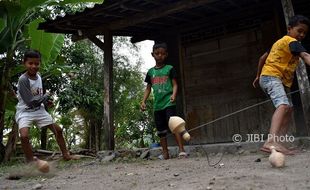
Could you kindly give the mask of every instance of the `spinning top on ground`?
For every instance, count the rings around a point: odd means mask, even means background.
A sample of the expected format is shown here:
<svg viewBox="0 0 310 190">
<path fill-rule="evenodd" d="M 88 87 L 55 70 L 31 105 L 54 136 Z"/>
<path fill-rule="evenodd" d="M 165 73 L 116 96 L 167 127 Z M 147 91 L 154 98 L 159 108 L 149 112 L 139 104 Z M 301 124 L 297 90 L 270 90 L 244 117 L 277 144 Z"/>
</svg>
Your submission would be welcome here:
<svg viewBox="0 0 310 190">
<path fill-rule="evenodd" d="M 37 159 L 36 164 L 37 167 L 40 172 L 44 173 L 48 173 L 49 171 L 49 166 L 48 162 L 43 160 Z"/>
<path fill-rule="evenodd" d="M 284 167 L 285 163 L 285 155 L 283 153 L 279 152 L 277 152 L 274 146 L 272 146 L 270 147 L 271 153 L 269 157 L 269 160 L 270 164 L 274 167 Z"/>
<path fill-rule="evenodd" d="M 188 132 L 186 130 L 185 125 L 185 121 L 180 117 L 176 116 L 172 116 L 171 118 L 170 116 L 169 122 L 168 124 L 170 129 L 172 133 L 177 134 L 175 133 L 180 133 L 180 134 L 185 141 L 189 141 L 190 140 L 190 136 Z"/>
</svg>

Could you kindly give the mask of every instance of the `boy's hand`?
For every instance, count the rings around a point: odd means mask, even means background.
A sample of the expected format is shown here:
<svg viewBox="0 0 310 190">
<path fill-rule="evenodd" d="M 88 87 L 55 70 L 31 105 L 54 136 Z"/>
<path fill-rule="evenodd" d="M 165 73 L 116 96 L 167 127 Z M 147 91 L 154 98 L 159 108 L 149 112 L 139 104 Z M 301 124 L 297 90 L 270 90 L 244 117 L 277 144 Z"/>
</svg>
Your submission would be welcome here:
<svg viewBox="0 0 310 190">
<path fill-rule="evenodd" d="M 47 91 L 46 90 L 45 94 L 50 97 L 51 96 L 53 95 L 51 92 Z"/>
<path fill-rule="evenodd" d="M 253 82 L 252 84 L 255 89 L 258 85 L 259 81 L 259 77 L 256 77 Z"/>
<path fill-rule="evenodd" d="M 54 107 L 54 104 L 52 100 L 50 99 L 48 99 L 46 103 L 46 105 L 49 109 L 50 108 Z"/>
<path fill-rule="evenodd" d="M 172 102 L 175 102 L 175 96 L 173 94 L 170 98 L 171 103 Z"/>
<path fill-rule="evenodd" d="M 146 109 L 146 105 L 144 101 L 142 101 L 140 105 L 140 109 L 143 111 L 147 110 Z"/>
</svg>

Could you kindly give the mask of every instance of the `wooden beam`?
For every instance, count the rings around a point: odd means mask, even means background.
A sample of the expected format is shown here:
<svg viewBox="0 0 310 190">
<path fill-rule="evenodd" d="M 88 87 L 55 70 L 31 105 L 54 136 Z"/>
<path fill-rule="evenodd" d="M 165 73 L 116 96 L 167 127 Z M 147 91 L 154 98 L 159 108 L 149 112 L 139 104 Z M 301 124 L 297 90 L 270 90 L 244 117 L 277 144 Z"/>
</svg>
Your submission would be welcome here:
<svg viewBox="0 0 310 190">
<path fill-rule="evenodd" d="M 186 22 L 191 22 L 192 20 L 180 17 L 172 16 L 168 16 L 166 17 L 174 20 L 176 20 Z"/>
<path fill-rule="evenodd" d="M 89 36 L 88 39 L 94 43 L 96 45 L 102 50 L 105 50 L 105 47 L 104 42 L 103 42 L 95 36 Z"/>
<path fill-rule="evenodd" d="M 184 33 L 190 32 L 197 29 L 202 27 L 211 28 L 217 27 L 222 25 L 228 21 L 237 20 L 242 18 L 243 16 L 242 15 L 251 15 L 248 17 L 252 17 L 254 15 L 263 15 L 263 13 L 259 13 L 259 10 L 261 10 L 264 8 L 272 5 L 272 1 L 268 1 L 263 3 L 257 4 L 253 4 L 248 7 L 244 7 L 241 9 L 232 9 L 229 11 L 219 14 L 212 16 L 207 17 L 204 19 L 197 19 L 192 21 L 191 25 L 186 24 L 182 24 L 168 29 L 171 30 L 178 31 Z"/>
<path fill-rule="evenodd" d="M 240 8 L 242 7 L 237 4 L 232 0 L 226 0 L 228 3 L 235 7 L 239 9 L 242 9 Z"/>
<path fill-rule="evenodd" d="M 142 23 L 147 22 L 151 20 L 169 15 L 180 11 L 185 10 L 204 5 L 205 4 L 217 1 L 218 0 L 183 0 L 175 3 L 166 5 L 161 7 L 160 8 L 137 14 L 136 15 L 132 17 L 119 20 L 111 23 L 103 28 L 107 27 L 111 30 L 115 30 Z M 93 32 L 96 33 L 100 33 L 103 27 L 99 27 L 95 28 Z"/>
<path fill-rule="evenodd" d="M 221 13 L 224 12 L 219 9 L 212 6 L 206 6 L 206 8 L 218 13 Z"/>
<path fill-rule="evenodd" d="M 114 121 L 113 112 L 113 64 L 112 49 L 113 43 L 112 36 L 110 31 L 106 31 L 104 35 L 104 118 L 103 125 L 105 133 L 104 132 L 105 136 L 106 147 L 110 150 L 114 150 L 115 146 L 114 135 L 114 124 L 113 119 Z"/>
<path fill-rule="evenodd" d="M 122 3 L 121 2 L 120 7 L 125 10 L 129 10 L 139 12 L 144 12 L 145 10 L 141 8 L 134 6 L 128 5 L 124 5 L 126 4 Z"/>
<path fill-rule="evenodd" d="M 100 34 L 106 33 L 107 29 L 111 31 L 120 29 L 125 28 L 130 26 L 134 26 L 138 24 L 150 21 L 154 19 L 166 16 L 183 10 L 186 10 L 206 4 L 214 2 L 219 0 L 183 0 L 175 3 L 163 6 L 160 7 L 160 8 L 145 12 L 136 14 L 135 16 L 118 20 L 106 25 L 100 25 L 100 26 L 90 30 L 85 31 L 81 31 L 83 32 L 83 36 L 79 37 L 79 39 L 84 39 L 88 37 L 89 36 L 94 36 Z"/>
<path fill-rule="evenodd" d="M 310 101 L 309 103 L 310 97 L 310 88 L 308 76 L 305 64 L 300 58 L 300 62 L 297 67 L 296 72 L 298 84 L 300 92 L 301 101 L 302 103 L 303 113 L 306 125 L 307 133 L 309 133 L 305 135 L 310 135 Z M 290 17 L 294 16 L 294 11 L 291 0 L 281 0 L 286 24 L 288 24 L 289 20 Z"/>
<path fill-rule="evenodd" d="M 185 10 L 187 11 L 183 11 L 186 13 L 193 16 L 200 18 L 204 18 L 207 16 L 205 15 L 200 13 L 192 12 L 194 11 Z"/>
<path fill-rule="evenodd" d="M 164 5 L 166 4 L 157 0 L 146 0 L 146 2 L 149 2 L 156 5 Z"/>
<path fill-rule="evenodd" d="M 190 32 L 197 29 L 198 28 L 202 27 L 209 28 L 213 28 L 216 26 L 220 26 L 224 25 L 227 21 L 227 18 L 231 19 L 233 19 L 228 21 L 236 20 L 240 19 L 243 15 L 247 15 L 251 12 L 251 15 L 258 15 L 263 16 L 261 15 L 263 14 L 258 11 L 261 10 L 265 7 L 270 7 L 272 4 L 271 0 L 267 2 L 258 4 L 252 4 L 252 5 L 248 7 L 244 7 L 241 9 L 233 9 L 222 14 L 206 17 L 203 19 L 199 19 L 193 20 L 191 24 L 190 25 L 186 24 L 182 24 L 175 26 L 169 27 L 161 27 L 156 29 L 159 31 L 167 31 L 169 28 L 169 31 L 175 31 L 176 33 L 181 32 L 183 33 Z M 151 33 L 149 34 L 145 33 L 141 35 L 140 34 L 134 35 L 131 41 L 134 43 L 142 41 L 146 39 L 155 39 L 160 36 L 157 36 Z M 240 15 L 237 18 L 236 15 Z M 218 22 L 219 19 L 222 22 Z"/>
</svg>

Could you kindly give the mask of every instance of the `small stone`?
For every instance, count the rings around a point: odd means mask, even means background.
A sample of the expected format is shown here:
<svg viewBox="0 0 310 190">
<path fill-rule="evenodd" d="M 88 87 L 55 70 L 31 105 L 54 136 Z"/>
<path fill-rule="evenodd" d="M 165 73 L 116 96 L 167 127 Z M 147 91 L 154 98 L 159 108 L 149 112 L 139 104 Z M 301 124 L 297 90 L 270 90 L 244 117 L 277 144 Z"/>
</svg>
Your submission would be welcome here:
<svg viewBox="0 0 310 190">
<path fill-rule="evenodd" d="M 250 153 L 257 153 L 257 150 L 253 149 L 254 150 L 250 150 Z"/>
<path fill-rule="evenodd" d="M 111 153 L 113 154 L 106 156 L 101 160 L 107 162 L 112 160 L 116 157 L 115 153 Z"/>
<path fill-rule="evenodd" d="M 175 178 L 176 177 L 180 175 L 177 173 L 174 174 Z"/>
<path fill-rule="evenodd" d="M 142 159 L 148 158 L 150 154 L 149 155 L 150 151 L 148 150 L 146 151 L 144 151 L 140 156 L 141 160 Z"/>
<path fill-rule="evenodd" d="M 212 187 L 211 186 L 207 186 L 206 190 L 212 190 Z"/>
<path fill-rule="evenodd" d="M 176 185 L 172 184 L 168 184 L 169 187 L 174 187 Z"/>
<path fill-rule="evenodd" d="M 243 154 L 245 151 L 242 149 L 241 148 L 238 152 L 238 154 Z"/>
<path fill-rule="evenodd" d="M 258 158 L 254 161 L 257 162 L 261 162 L 261 160 L 262 159 Z"/>
<path fill-rule="evenodd" d="M 38 184 L 34 185 L 32 189 L 36 190 L 39 189 L 40 189 L 44 186 L 41 184 Z"/>
</svg>

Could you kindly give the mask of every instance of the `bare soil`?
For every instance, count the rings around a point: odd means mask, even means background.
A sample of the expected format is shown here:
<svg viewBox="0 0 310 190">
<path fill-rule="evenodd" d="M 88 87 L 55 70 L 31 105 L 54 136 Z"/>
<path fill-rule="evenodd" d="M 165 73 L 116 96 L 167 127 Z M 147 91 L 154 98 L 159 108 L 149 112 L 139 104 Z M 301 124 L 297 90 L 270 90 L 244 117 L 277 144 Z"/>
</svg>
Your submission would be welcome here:
<svg viewBox="0 0 310 190">
<path fill-rule="evenodd" d="M 268 161 L 268 155 L 259 152 L 253 153 L 225 154 L 219 164 L 215 166 L 209 166 L 207 156 L 191 157 L 181 159 L 175 158 L 168 160 L 133 160 L 117 162 L 116 161 L 108 162 L 100 162 L 96 160 L 84 159 L 79 161 L 59 162 L 50 163 L 52 169 L 49 174 L 43 174 L 36 171 L 32 167 L 23 165 L 19 167 L 11 168 L 11 171 L 0 172 L 0 189 L 54 189 L 83 190 L 102 189 L 107 190 L 111 189 L 115 190 L 142 189 L 156 189 L 160 190 L 171 189 L 201 190 L 212 189 L 234 189 L 238 190 L 243 189 L 266 189 L 270 190 L 283 189 L 296 189 L 301 190 L 306 189 L 310 190 L 310 173 L 309 169 L 310 161 L 310 150 L 305 150 L 295 156 L 286 156 L 286 167 L 282 168 L 272 168 Z M 209 155 L 211 164 L 217 162 L 221 156 L 218 155 Z M 20 175 L 22 179 L 16 180 L 11 180 L 5 179 L 11 175 Z"/>
</svg>

